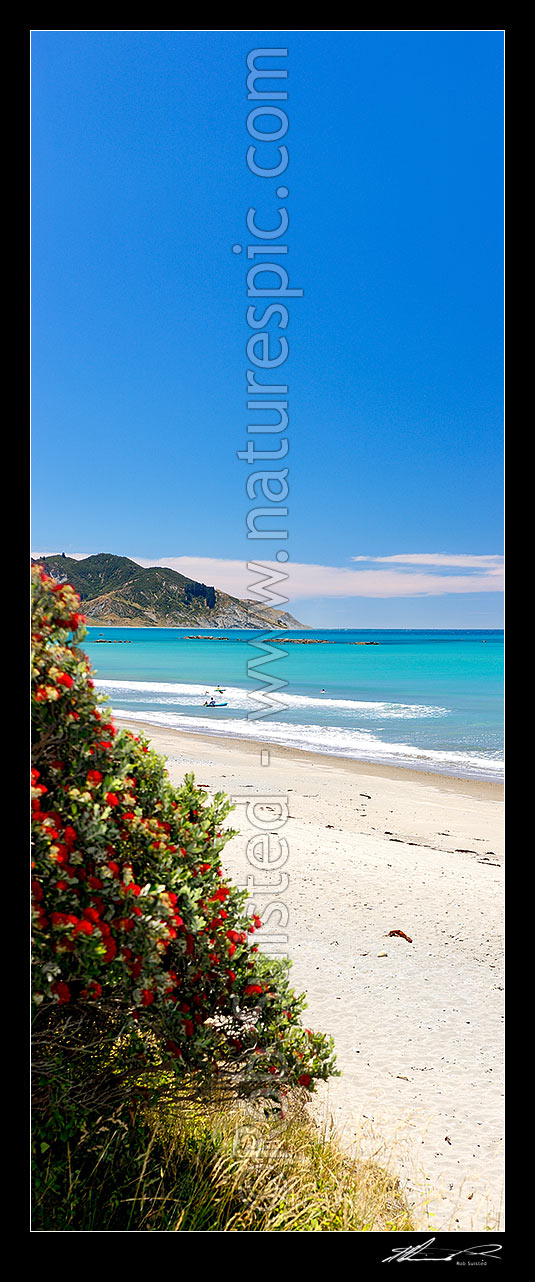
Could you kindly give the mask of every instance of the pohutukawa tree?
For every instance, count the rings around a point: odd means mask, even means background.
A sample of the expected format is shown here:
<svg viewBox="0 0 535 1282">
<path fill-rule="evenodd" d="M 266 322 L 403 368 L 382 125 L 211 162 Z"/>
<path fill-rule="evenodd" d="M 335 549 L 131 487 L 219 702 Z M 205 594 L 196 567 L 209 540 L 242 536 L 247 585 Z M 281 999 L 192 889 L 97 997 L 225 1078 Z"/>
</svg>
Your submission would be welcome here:
<svg viewBox="0 0 535 1282">
<path fill-rule="evenodd" d="M 106 1031 L 136 1065 L 146 1056 L 190 1080 L 230 1082 L 237 1091 L 277 1099 L 292 1086 L 309 1088 L 335 1072 L 332 1039 L 301 1027 L 300 1016 L 306 1001 L 289 987 L 287 962 L 264 956 L 254 941 L 261 920 L 247 913 L 247 895 L 231 885 L 221 866 L 221 852 L 234 831 L 224 826 L 232 806 L 222 793 L 209 801 L 189 774 L 179 788 L 171 784 L 163 760 L 142 737 L 114 727 L 106 700 L 95 692 L 89 661 L 79 646 L 85 634 L 79 599 L 71 586 L 50 579 L 39 565 L 32 567 L 33 616 L 32 631 L 32 831 L 33 996 L 39 1083 L 47 1085 L 47 1055 L 53 1060 L 56 1048 L 97 1046 Z M 113 1095 L 113 1073 L 108 1075 L 109 1089 Z"/>
</svg>

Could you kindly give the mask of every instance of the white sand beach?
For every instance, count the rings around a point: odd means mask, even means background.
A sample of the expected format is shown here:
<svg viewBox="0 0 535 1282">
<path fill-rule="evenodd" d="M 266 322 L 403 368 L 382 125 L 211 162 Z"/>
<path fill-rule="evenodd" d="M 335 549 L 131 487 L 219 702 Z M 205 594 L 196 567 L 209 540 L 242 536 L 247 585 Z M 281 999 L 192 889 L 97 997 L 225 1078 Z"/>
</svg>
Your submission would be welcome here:
<svg viewBox="0 0 535 1282">
<path fill-rule="evenodd" d="M 253 889 L 255 908 L 282 940 L 264 950 L 291 956 L 293 987 L 308 994 L 307 1025 L 333 1034 L 342 1076 L 319 1088 L 310 1106 L 319 1120 L 330 1119 L 346 1144 L 389 1164 L 407 1190 L 418 1228 L 437 1231 L 503 1229 L 503 857 L 501 785 L 363 763 L 269 746 L 269 764 L 260 764 L 266 745 L 173 731 L 135 721 L 129 728 L 150 738 L 154 747 L 168 758 L 169 776 L 178 783 L 189 770 L 210 794 L 221 789 L 238 801 L 228 823 L 241 831 L 224 850 L 223 861 L 235 883 Z M 255 871 L 246 843 L 260 830 L 247 820 L 246 801 L 256 801 L 256 821 L 276 820 L 287 799 L 289 814 L 279 833 L 289 845 L 283 871 Z"/>
</svg>

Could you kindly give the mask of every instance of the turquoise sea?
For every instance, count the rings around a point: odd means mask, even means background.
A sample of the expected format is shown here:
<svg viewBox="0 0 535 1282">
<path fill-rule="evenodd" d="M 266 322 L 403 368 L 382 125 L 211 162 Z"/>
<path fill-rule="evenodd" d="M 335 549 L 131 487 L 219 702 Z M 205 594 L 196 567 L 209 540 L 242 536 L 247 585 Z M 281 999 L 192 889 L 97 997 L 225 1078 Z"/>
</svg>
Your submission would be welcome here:
<svg viewBox="0 0 535 1282">
<path fill-rule="evenodd" d="M 278 635 L 239 630 L 120 628 L 90 629 L 83 645 L 96 671 L 96 687 L 108 696 L 115 713 L 162 726 L 217 735 L 245 737 L 324 753 L 484 779 L 503 778 L 503 631 L 394 631 L 312 630 Z M 313 637 L 329 643 L 316 645 L 286 644 Z M 227 706 L 207 709 L 203 703 L 212 697 Z M 213 637 L 209 640 L 187 639 L 198 636 Z"/>
</svg>

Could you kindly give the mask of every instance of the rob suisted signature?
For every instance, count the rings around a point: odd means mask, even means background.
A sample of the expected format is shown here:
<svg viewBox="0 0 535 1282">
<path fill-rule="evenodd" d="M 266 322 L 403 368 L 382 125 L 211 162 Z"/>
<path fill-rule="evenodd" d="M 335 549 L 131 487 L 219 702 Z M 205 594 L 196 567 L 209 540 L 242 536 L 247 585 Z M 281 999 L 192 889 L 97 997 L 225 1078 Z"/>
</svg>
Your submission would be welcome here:
<svg viewBox="0 0 535 1282">
<path fill-rule="evenodd" d="M 382 1262 L 400 1262 L 428 1260 L 437 1261 L 451 1261 L 462 1256 L 474 1256 L 492 1258 L 497 1258 L 498 1254 L 502 1249 L 500 1244 L 486 1242 L 456 1251 L 452 1251 L 447 1247 L 433 1247 L 436 1238 L 432 1237 L 425 1242 L 406 1248 L 395 1248 L 391 1256 L 385 1258 Z"/>
</svg>

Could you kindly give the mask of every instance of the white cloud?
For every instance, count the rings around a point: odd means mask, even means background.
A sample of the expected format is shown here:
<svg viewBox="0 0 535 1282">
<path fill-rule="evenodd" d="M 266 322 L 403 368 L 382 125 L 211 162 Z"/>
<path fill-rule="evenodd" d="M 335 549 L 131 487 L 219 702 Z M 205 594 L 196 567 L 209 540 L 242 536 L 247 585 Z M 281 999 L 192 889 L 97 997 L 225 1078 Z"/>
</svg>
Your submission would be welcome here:
<svg viewBox="0 0 535 1282">
<path fill-rule="evenodd" d="M 479 573 L 455 575 L 423 572 L 412 569 L 359 569 L 293 562 L 283 563 L 265 561 L 261 564 L 279 575 L 287 574 L 287 579 L 277 583 L 274 590 L 291 601 L 316 597 L 353 597 L 386 598 L 493 592 L 500 591 L 503 586 L 502 568 L 495 563 L 496 557 L 483 558 L 489 565 L 482 565 Z M 139 564 L 167 566 L 187 576 L 214 586 L 234 596 L 262 599 L 252 586 L 261 578 L 260 573 L 251 572 L 243 561 L 198 557 L 164 557 L 156 561 L 132 556 Z M 467 556 L 466 561 L 472 565 L 475 559 Z M 453 562 L 456 566 L 461 558 L 454 558 Z"/>
<path fill-rule="evenodd" d="M 394 563 L 410 565 L 437 566 L 480 569 L 502 568 L 504 557 L 498 554 L 484 555 L 429 553 L 412 553 L 378 557 L 356 556 L 349 558 L 354 562 L 381 563 Z"/>
<path fill-rule="evenodd" d="M 263 561 L 260 565 L 278 576 L 272 591 L 284 599 L 278 603 L 283 609 L 285 599 L 291 602 L 319 597 L 330 598 L 402 598 L 497 592 L 503 589 L 503 558 L 496 555 L 481 556 L 413 553 L 384 557 L 352 557 L 352 562 L 387 565 L 393 568 L 364 569 L 292 562 L 283 563 Z M 186 556 L 155 559 L 131 556 L 131 560 L 145 567 L 158 566 L 171 568 L 188 577 L 215 587 L 237 597 L 269 602 L 254 586 L 262 577 L 262 570 L 248 570 L 246 562 L 232 559 Z M 462 574 L 440 573 L 440 567 L 450 567 L 472 571 Z M 73 559 L 84 559 L 89 553 L 71 553 Z M 427 572 L 419 566 L 430 568 Z"/>
</svg>

